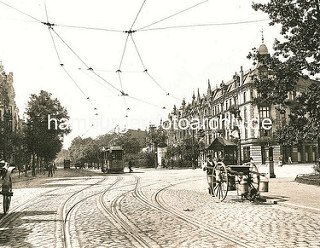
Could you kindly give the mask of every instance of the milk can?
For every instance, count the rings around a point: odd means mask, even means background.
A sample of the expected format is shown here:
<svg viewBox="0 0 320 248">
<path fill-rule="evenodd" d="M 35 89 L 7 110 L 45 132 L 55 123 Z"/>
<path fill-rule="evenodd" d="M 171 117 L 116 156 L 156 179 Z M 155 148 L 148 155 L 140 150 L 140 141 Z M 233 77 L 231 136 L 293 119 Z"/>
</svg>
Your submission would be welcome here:
<svg viewBox="0 0 320 248">
<path fill-rule="evenodd" d="M 268 187 L 269 181 L 267 177 L 263 175 L 262 176 L 259 183 L 259 191 L 262 192 L 268 192 Z"/>
<path fill-rule="evenodd" d="M 241 194 L 242 195 L 246 195 L 248 192 L 249 191 L 248 180 L 247 178 L 242 178 L 242 179 L 239 184 L 239 190 Z"/>
</svg>

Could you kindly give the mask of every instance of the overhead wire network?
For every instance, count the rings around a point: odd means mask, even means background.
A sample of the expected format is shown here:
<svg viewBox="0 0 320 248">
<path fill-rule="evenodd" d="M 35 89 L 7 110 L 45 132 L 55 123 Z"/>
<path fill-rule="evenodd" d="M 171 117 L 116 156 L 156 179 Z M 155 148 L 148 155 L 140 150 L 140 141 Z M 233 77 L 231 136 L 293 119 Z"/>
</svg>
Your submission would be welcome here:
<svg viewBox="0 0 320 248">
<path fill-rule="evenodd" d="M 158 108 L 165 109 L 165 106 L 160 106 L 158 105 L 139 98 L 127 93 L 124 89 L 123 79 L 121 75 L 122 73 L 141 72 L 145 73 L 150 79 L 160 90 L 164 92 L 165 96 L 173 98 L 180 101 L 183 100 L 169 93 L 148 69 L 144 61 L 140 50 L 136 41 L 133 36 L 136 32 L 159 31 L 163 30 L 202 27 L 232 25 L 237 25 L 258 22 L 263 22 L 268 21 L 268 19 L 256 20 L 251 20 L 235 22 L 215 23 L 206 23 L 183 25 L 160 27 L 153 27 L 153 26 L 197 7 L 209 1 L 210 0 L 205 0 L 155 21 L 147 25 L 134 29 L 134 27 L 143 9 L 146 4 L 147 0 L 143 0 L 141 5 L 129 29 L 125 30 L 114 29 L 110 28 L 82 26 L 62 24 L 51 22 L 49 20 L 47 5 L 45 0 L 44 1 L 44 6 L 46 17 L 46 21 L 43 21 L 13 6 L 2 1 L 0 3 L 30 18 L 34 21 L 42 24 L 48 27 L 49 34 L 52 41 L 53 47 L 61 67 L 69 78 L 83 95 L 93 108 L 95 115 L 98 115 L 97 109 L 90 98 L 71 74 L 62 60 L 60 54 L 56 41 L 56 39 L 60 40 L 81 63 L 83 64 L 84 68 L 77 68 L 78 70 L 83 72 L 96 82 L 117 94 L 121 93 L 118 96 L 122 97 L 126 108 L 126 113 L 125 117 L 128 117 L 128 112 L 130 109 L 127 98 Z M 126 35 L 124 44 L 120 59 L 119 65 L 116 71 L 112 70 L 97 70 L 84 61 L 84 60 L 56 30 L 56 27 L 92 30 L 115 33 L 123 33 Z M 140 63 L 142 67 L 142 71 L 126 71 L 122 69 L 123 62 L 125 57 L 129 40 L 131 41 L 137 54 Z M 116 86 L 98 72 L 116 72 L 118 78 L 120 87 Z M 90 128 L 94 125 L 92 124 Z"/>
</svg>

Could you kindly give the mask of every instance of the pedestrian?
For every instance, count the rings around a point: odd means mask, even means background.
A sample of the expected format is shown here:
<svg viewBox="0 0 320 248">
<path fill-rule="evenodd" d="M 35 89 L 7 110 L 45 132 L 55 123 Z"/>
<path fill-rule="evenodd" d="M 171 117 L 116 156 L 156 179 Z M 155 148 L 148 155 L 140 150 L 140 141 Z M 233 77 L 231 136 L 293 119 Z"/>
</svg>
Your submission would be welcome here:
<svg viewBox="0 0 320 248">
<path fill-rule="evenodd" d="M 48 165 L 48 177 L 53 177 L 53 163 L 50 162 Z"/>
<path fill-rule="evenodd" d="M 203 160 L 201 164 L 201 168 L 204 172 L 206 169 L 207 165 L 207 161 L 205 160 Z"/>
<path fill-rule="evenodd" d="M 132 168 L 133 162 L 130 160 L 128 164 L 129 171 L 130 173 L 133 172 Z"/>
<path fill-rule="evenodd" d="M 214 190 L 216 182 L 215 181 L 215 177 L 213 177 L 214 162 L 212 160 L 212 156 L 210 155 L 208 155 L 207 158 L 206 166 L 204 168 L 205 172 L 206 170 L 207 176 L 209 194 L 214 195 Z"/>
</svg>

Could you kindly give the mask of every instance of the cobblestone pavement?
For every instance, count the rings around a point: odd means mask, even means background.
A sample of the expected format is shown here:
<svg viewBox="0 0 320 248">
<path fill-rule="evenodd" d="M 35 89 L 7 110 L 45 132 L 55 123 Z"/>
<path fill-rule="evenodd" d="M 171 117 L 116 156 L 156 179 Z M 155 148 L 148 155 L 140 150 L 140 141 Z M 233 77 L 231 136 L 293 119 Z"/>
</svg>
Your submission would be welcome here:
<svg viewBox="0 0 320 248">
<path fill-rule="evenodd" d="M 14 185 L 14 194 L 9 213 L 0 219 L 0 247 L 166 247 L 320 247 L 319 234 L 320 213 L 313 213 L 300 208 L 295 209 L 267 203 L 257 203 L 241 202 L 234 196 L 228 196 L 225 202 L 218 203 L 208 194 L 205 173 L 199 169 L 193 170 L 171 170 L 135 169 L 135 173 L 126 173 L 118 175 L 105 175 L 98 172 L 74 170 L 58 172 L 54 178 L 42 178 L 19 182 Z"/>
</svg>

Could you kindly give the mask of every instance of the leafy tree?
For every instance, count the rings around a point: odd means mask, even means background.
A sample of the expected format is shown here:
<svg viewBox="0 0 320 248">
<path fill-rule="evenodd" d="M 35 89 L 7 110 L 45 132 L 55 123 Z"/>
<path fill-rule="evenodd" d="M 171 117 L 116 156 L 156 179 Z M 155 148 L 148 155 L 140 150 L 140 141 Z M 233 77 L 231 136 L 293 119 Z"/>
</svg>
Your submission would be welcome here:
<svg viewBox="0 0 320 248">
<path fill-rule="evenodd" d="M 141 148 L 141 147 L 137 139 L 132 137 L 131 136 L 129 133 L 126 133 L 122 135 L 118 135 L 118 136 L 115 142 L 118 145 L 122 146 L 125 152 L 125 154 L 137 154 L 140 152 Z"/>
<path fill-rule="evenodd" d="M 297 102 L 293 103 L 287 100 L 288 92 L 293 91 L 298 81 L 312 77 L 316 79 L 320 72 L 320 5 L 319 0 L 308 1 L 304 0 L 270 0 L 268 4 L 254 3 L 253 7 L 256 11 L 260 10 L 268 14 L 271 21 L 270 25 L 280 24 L 283 37 L 281 41 L 276 39 L 273 47 L 275 51 L 273 55 L 261 54 L 256 48 L 248 56 L 257 66 L 258 72 L 254 80 L 255 85 L 258 90 L 259 96 L 255 102 L 259 104 L 275 104 L 280 113 L 287 106 L 291 107 L 290 123 L 274 134 L 276 139 L 281 143 L 285 145 L 293 145 L 304 141 L 318 140 L 319 154 L 320 152 L 320 130 L 319 126 L 320 120 L 320 114 L 319 100 L 320 90 L 319 82 L 315 82 L 308 86 L 307 92 L 303 92 L 302 95 L 297 97 Z"/>
<path fill-rule="evenodd" d="M 69 148 L 69 153 L 71 158 L 74 163 L 79 163 L 83 164 L 85 159 L 85 151 L 84 147 L 85 145 L 83 139 L 79 136 L 72 140 L 71 146 Z"/>
<path fill-rule="evenodd" d="M 257 77 L 254 80 L 260 96 L 258 102 L 264 104 L 286 104 L 287 93 L 293 90 L 300 77 L 305 78 L 309 75 L 314 76 L 320 72 L 320 18 L 319 1 L 291 0 L 271 0 L 268 4 L 254 3 L 252 7 L 256 10 L 260 10 L 268 14 L 271 21 L 270 25 L 280 24 L 283 37 L 283 41 L 275 40 L 274 47 L 275 53 L 271 56 L 264 54 L 259 54 L 257 49 L 253 49 L 253 52 L 248 55 L 259 68 Z"/>
<path fill-rule="evenodd" d="M 319 0 L 271 0 L 268 4 L 254 3 L 253 6 L 254 10 L 260 10 L 268 14 L 271 21 L 270 25 L 281 24 L 281 33 L 284 37 L 284 41 L 275 40 L 274 47 L 275 51 L 274 57 L 281 57 L 287 60 L 287 69 L 291 69 L 288 67 L 293 64 L 295 69 L 299 67 L 300 71 L 305 70 L 313 76 L 320 72 L 320 11 L 320 4 Z"/>
<path fill-rule="evenodd" d="M 27 117 L 26 124 L 27 125 L 26 132 L 26 141 L 28 149 L 33 156 L 32 170 L 32 174 L 35 175 L 35 155 L 38 159 L 43 158 L 47 162 L 53 160 L 62 147 L 63 135 L 64 135 L 70 132 L 70 128 L 63 125 L 59 125 L 61 120 L 70 120 L 66 109 L 61 104 L 57 98 L 52 98 L 52 94 L 42 90 L 38 95 L 32 94 L 27 105 L 26 113 Z M 53 121 L 49 122 L 49 116 L 58 122 Z"/>
</svg>

